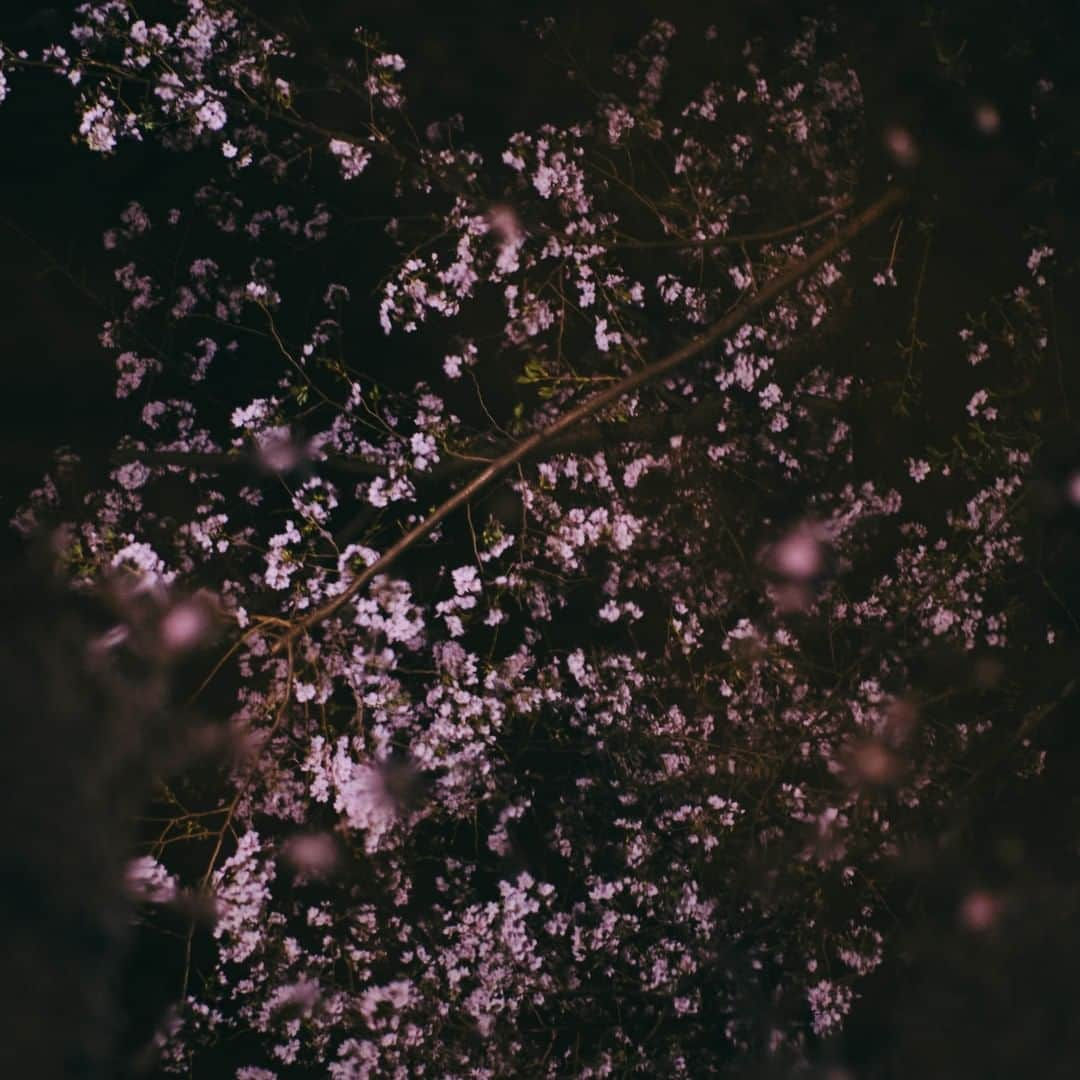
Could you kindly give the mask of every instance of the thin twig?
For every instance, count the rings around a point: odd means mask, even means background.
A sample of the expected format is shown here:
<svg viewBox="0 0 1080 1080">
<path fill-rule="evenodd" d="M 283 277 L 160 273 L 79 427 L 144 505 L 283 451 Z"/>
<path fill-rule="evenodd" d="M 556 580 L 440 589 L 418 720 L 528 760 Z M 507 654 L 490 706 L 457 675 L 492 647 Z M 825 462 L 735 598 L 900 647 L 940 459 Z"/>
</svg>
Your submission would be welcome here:
<svg viewBox="0 0 1080 1080">
<path fill-rule="evenodd" d="M 629 239 L 617 241 L 610 246 L 614 248 L 657 249 L 706 249 L 766 242 L 799 232 L 830 219 L 850 208 L 852 200 L 845 196 L 837 206 L 808 219 L 782 228 L 765 231 L 686 240 L 682 239 L 667 239 L 650 241 Z"/>
</svg>

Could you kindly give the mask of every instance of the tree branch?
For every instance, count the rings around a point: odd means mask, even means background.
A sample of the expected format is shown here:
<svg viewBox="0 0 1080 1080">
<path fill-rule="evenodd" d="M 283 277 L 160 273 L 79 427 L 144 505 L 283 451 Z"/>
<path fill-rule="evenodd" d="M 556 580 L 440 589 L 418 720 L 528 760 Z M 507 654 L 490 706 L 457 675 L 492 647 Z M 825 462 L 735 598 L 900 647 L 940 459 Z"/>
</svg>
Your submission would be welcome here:
<svg viewBox="0 0 1080 1080">
<path fill-rule="evenodd" d="M 296 623 L 274 646 L 275 653 L 290 647 L 295 638 L 331 616 L 351 600 L 376 576 L 384 572 L 403 554 L 436 529 L 439 524 L 499 477 L 537 450 L 553 445 L 557 439 L 590 417 L 643 385 L 672 371 L 733 332 L 753 314 L 766 306 L 805 277 L 887 213 L 907 199 L 907 194 L 902 188 L 893 188 L 839 229 L 836 234 L 805 258 L 777 274 L 705 332 L 669 354 L 600 391 L 566 412 L 547 427 L 523 439 L 492 462 L 386 550 L 382 556 L 357 576 L 344 591 Z"/>
<path fill-rule="evenodd" d="M 808 219 L 786 227 L 765 231 L 686 240 L 679 239 L 645 240 L 626 239 L 610 245 L 615 248 L 654 249 L 712 249 L 716 248 L 766 242 L 799 232 L 834 217 L 851 207 L 853 200 L 849 197 L 844 197 L 838 205 Z"/>
</svg>

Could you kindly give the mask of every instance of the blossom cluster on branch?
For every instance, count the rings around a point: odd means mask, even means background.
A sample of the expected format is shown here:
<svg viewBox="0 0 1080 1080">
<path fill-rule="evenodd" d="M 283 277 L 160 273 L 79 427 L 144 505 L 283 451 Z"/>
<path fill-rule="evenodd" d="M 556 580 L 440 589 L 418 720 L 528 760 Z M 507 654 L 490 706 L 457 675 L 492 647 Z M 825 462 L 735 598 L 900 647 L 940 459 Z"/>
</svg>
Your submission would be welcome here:
<svg viewBox="0 0 1080 1080">
<path fill-rule="evenodd" d="M 961 332 L 955 360 L 970 382 L 957 440 L 899 448 L 891 471 L 859 457 L 852 424 L 882 388 L 833 357 L 805 349 L 873 275 L 842 250 L 712 348 L 602 410 L 590 427 L 536 453 L 338 607 L 331 602 L 475 470 L 586 398 L 684 343 L 832 235 L 855 199 L 863 119 L 859 83 L 849 65 L 818 51 L 828 27 L 811 22 L 771 69 L 746 45 L 728 82 L 704 80 L 689 101 L 668 93 L 677 29 L 657 20 L 616 64 L 576 122 L 514 133 L 494 161 L 461 143 L 459 120 L 415 131 L 406 109 L 407 61 L 366 30 L 326 83 L 354 103 L 355 126 L 342 132 L 309 107 L 297 47 L 237 4 L 188 0 L 148 22 L 125 0 L 81 4 L 70 42 L 35 57 L 3 48 L 4 86 L 43 65 L 75 87 L 78 134 L 92 152 L 120 153 L 131 139 L 198 156 L 203 179 L 182 206 L 133 200 L 106 236 L 122 304 L 100 333 L 133 418 L 109 476 L 76 499 L 66 456 L 15 520 L 24 532 L 63 525 L 60 560 L 80 588 L 122 573 L 147 591 L 212 589 L 229 630 L 228 660 L 237 672 L 233 753 L 214 785 L 194 778 L 171 793 L 172 816 L 131 868 L 146 905 L 208 891 L 216 911 L 208 960 L 190 965 L 176 1012 L 161 1034 L 163 1064 L 174 1073 L 268 1080 L 312 1070 L 332 1077 L 712 1076 L 748 1052 L 795 1055 L 837 1032 L 887 945 L 890 917 L 881 887 L 904 837 L 946 808 L 993 725 L 957 726 L 917 681 L 926 650 L 991 651 L 1007 645 L 1014 617 L 1003 585 L 1021 558 L 1022 489 L 1033 446 L 1009 394 L 1046 347 L 1040 300 L 1054 253 L 1034 250 L 1021 288 L 998 304 L 1007 329 Z M 387 364 L 356 349 L 373 324 L 392 353 L 415 335 L 433 361 Z M 350 212 L 369 204 L 389 208 L 380 230 Z M 945 517 L 923 513 L 931 487 L 955 508 Z M 363 248 L 390 252 L 386 266 L 354 266 Z"/>
</svg>

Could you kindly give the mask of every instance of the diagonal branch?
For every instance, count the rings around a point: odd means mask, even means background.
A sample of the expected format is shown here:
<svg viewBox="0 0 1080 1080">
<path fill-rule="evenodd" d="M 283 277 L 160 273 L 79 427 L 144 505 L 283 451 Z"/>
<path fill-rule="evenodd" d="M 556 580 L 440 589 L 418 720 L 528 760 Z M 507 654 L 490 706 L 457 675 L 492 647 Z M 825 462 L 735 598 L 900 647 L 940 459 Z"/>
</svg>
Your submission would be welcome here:
<svg viewBox="0 0 1080 1080">
<path fill-rule="evenodd" d="M 290 647 L 295 638 L 331 616 L 348 603 L 376 576 L 384 572 L 403 554 L 432 532 L 444 520 L 499 477 L 539 449 L 550 446 L 563 434 L 643 385 L 672 371 L 733 332 L 753 314 L 766 306 L 851 242 L 871 225 L 907 199 L 907 194 L 902 188 L 893 188 L 839 229 L 836 234 L 805 258 L 777 274 L 705 332 L 664 357 L 642 368 L 593 395 L 565 413 L 545 428 L 520 441 L 492 462 L 386 550 L 382 556 L 357 576 L 342 593 L 317 608 L 293 626 L 273 648 L 277 652 Z"/>
<path fill-rule="evenodd" d="M 724 402 L 716 397 L 707 398 L 685 411 L 672 411 L 636 417 L 624 423 L 590 423 L 564 433 L 541 447 L 545 454 L 572 453 L 590 454 L 600 449 L 633 442 L 656 445 L 675 435 L 695 435 L 709 431 L 724 415 Z M 452 480 L 475 467 L 477 462 L 494 461 L 499 453 L 504 453 L 514 445 L 511 441 L 501 440 L 485 448 L 491 453 L 487 458 L 445 458 L 432 471 L 411 477 L 414 483 L 427 489 L 438 483 Z M 334 539 L 340 546 L 353 541 L 374 518 L 374 509 L 368 504 L 334 533 Z"/>
</svg>

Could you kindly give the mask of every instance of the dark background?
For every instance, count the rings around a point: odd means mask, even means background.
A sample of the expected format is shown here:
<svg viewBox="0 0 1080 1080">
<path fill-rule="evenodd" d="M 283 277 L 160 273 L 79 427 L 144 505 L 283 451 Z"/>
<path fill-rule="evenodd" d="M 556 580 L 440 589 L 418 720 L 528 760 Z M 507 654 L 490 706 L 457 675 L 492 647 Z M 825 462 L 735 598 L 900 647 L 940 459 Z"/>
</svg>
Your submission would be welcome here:
<svg viewBox="0 0 1080 1080">
<path fill-rule="evenodd" d="M 840 37 L 859 73 L 866 101 L 867 142 L 859 202 L 874 198 L 896 167 L 883 147 L 882 132 L 896 124 L 911 132 L 920 150 L 920 164 L 906 176 L 936 226 L 919 328 L 928 346 L 920 360 L 936 396 L 967 383 L 967 370 L 954 379 L 957 320 L 1023 280 L 1025 255 L 1040 241 L 1058 249 L 1054 347 L 1061 361 L 1044 390 L 1045 457 L 1038 467 L 1060 476 L 1080 462 L 1080 444 L 1070 417 L 1076 412 L 1076 230 L 1080 215 L 1080 62 L 1080 5 L 1038 1 L 1022 5 L 896 2 L 839 9 Z M 1080 819 L 1074 778 L 1080 755 L 1072 730 L 1080 718 L 1065 706 L 1054 724 L 1047 778 L 1035 785 L 999 786 L 972 802 L 940 836 L 929 837 L 923 863 L 913 866 L 911 888 L 895 897 L 905 925 L 894 956 L 870 982 L 834 1057 L 859 1077 L 1068 1077 L 1080 1071 L 1078 1008 Z M 0 519 L 7 519 L 40 479 L 56 446 L 68 445 L 98 464 L 130 425 L 131 406 L 115 400 L 112 358 L 95 341 L 117 299 L 101 236 L 131 199 L 168 188 L 189 192 L 199 178 L 190 161 L 129 143 L 108 161 L 71 142 L 75 121 L 70 88 L 53 78 L 10 76 L 10 99 L 0 107 L 4 167 L 0 174 L 0 354 L 4 362 L 0 409 Z M 575 14 L 569 5 L 458 4 L 403 2 L 375 5 L 321 2 L 305 4 L 314 36 L 332 37 L 360 23 L 380 31 L 407 60 L 406 87 L 419 123 L 462 112 L 466 140 L 495 156 L 511 132 L 579 115 L 582 96 L 520 31 L 522 16 L 565 15 L 585 66 L 603 67 L 612 53 L 633 43 L 654 16 L 668 17 L 687 38 L 713 23 L 735 44 L 757 34 L 781 48 L 797 34 L 801 14 L 826 14 L 826 5 L 787 3 L 598 2 Z M 904 321 L 904 288 L 853 311 L 828 346 L 872 378 L 895 377 L 894 335 Z M 916 451 L 938 422 L 931 400 L 911 416 L 863 416 L 866 454 L 882 463 Z M 9 3 L 0 12 L 0 38 L 17 49 L 63 40 L 72 6 Z M 1012 892 L 1013 911 L 992 938 L 973 938 L 956 930 L 956 901 L 976 879 Z M 1066 595 L 1077 564 L 1076 521 L 1049 522 L 1058 533 L 1050 577 Z M 1075 650 L 1065 650 L 1058 668 L 1014 673 L 1046 700 L 1075 670 Z M 998 134 L 981 137 L 971 119 L 980 102 L 992 103 L 1002 118 Z M 1032 89 L 1040 77 L 1055 83 L 1038 125 L 1031 120 Z M 898 277 L 909 283 L 922 250 L 913 242 L 902 251 Z M 14 533 L 0 529 L 0 553 L 11 560 L 20 549 Z M 288 4 L 258 4 L 269 17 L 286 17 Z M 945 409 L 958 425 L 963 410 Z"/>
</svg>

